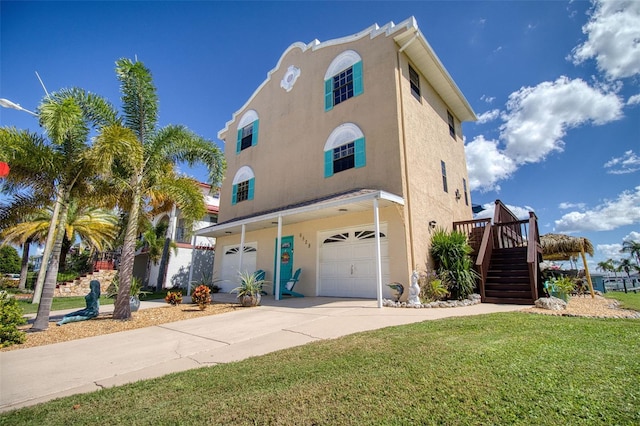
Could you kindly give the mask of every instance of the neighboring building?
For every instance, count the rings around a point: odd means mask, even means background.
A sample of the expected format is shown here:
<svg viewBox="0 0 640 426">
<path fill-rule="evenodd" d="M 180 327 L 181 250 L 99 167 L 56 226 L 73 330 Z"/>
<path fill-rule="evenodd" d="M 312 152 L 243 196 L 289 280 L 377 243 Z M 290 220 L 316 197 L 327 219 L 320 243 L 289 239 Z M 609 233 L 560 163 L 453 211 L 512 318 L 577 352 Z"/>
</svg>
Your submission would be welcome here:
<svg viewBox="0 0 640 426">
<path fill-rule="evenodd" d="M 412 269 L 424 270 L 430 261 L 428 252 L 432 231 L 437 227 L 451 228 L 452 222 L 472 219 L 472 209 L 461 126 L 462 121 L 476 121 L 476 115 L 418 28 L 414 17 L 399 24 L 375 25 L 357 34 L 325 42 L 295 43 L 287 49 L 261 86 L 217 135 L 224 142 L 227 170 L 221 191 L 219 224 L 200 230 L 197 235 L 217 238 L 217 257 L 214 267 L 215 275 L 222 279 L 223 292 L 237 286 L 237 271 L 266 270 L 266 279 L 274 283 L 301 267 L 302 271 L 296 291 L 308 296 L 324 296 L 378 298 L 391 296 L 386 284 L 395 281 L 409 285 Z"/>
<path fill-rule="evenodd" d="M 212 268 L 216 239 L 209 237 L 190 235 L 189 229 L 185 229 L 184 224 L 180 210 L 174 206 L 171 212 L 154 217 L 152 221 L 153 227 L 162 222 L 168 223 L 167 236 L 177 244 L 177 253 L 171 248 L 163 284 L 163 288 L 187 287 L 190 277 L 192 282 L 205 278 L 212 279 L 213 272 Z M 209 184 L 199 183 L 207 208 L 207 213 L 202 220 L 194 223 L 193 231 L 204 228 L 216 223 L 218 219 L 219 199 L 218 194 L 213 195 L 209 194 L 211 188 Z M 134 275 L 146 282 L 150 286 L 155 288 L 162 265 L 160 261 L 157 265 L 151 264 L 148 281 L 144 279 L 147 272 L 148 254 L 142 249 L 136 256 L 134 267 Z"/>
</svg>

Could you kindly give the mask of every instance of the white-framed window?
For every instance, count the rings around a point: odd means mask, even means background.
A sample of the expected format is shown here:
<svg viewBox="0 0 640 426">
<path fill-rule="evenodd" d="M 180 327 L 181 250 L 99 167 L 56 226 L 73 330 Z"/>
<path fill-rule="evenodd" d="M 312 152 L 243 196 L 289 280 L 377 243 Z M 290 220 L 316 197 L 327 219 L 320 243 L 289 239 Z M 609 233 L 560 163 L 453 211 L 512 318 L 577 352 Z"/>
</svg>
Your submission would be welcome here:
<svg viewBox="0 0 640 426">
<path fill-rule="evenodd" d="M 455 128 L 455 121 L 453 116 L 448 110 L 447 112 L 447 116 L 449 129 L 450 135 L 454 138 L 456 137 Z"/>
<path fill-rule="evenodd" d="M 448 192 L 447 176 L 446 167 L 446 163 L 443 161 L 441 161 L 441 168 L 442 178 L 443 188 L 444 192 Z"/>
<path fill-rule="evenodd" d="M 252 200 L 254 196 L 255 176 L 251 168 L 247 166 L 244 166 L 239 169 L 234 178 L 232 186 L 232 206 L 243 201 Z"/>
<path fill-rule="evenodd" d="M 256 145 L 258 141 L 259 119 L 256 110 L 248 110 L 238 122 L 238 129 L 236 149 L 236 153 L 240 153 L 241 151 Z"/>
<path fill-rule="evenodd" d="M 412 95 L 419 101 L 421 102 L 420 78 L 418 73 L 414 69 L 411 65 L 408 66 L 409 72 L 409 76 L 411 91 Z"/>
<path fill-rule="evenodd" d="M 354 168 L 364 167 L 366 164 L 366 143 L 364 135 L 358 126 L 352 123 L 344 123 L 333 130 L 325 144 L 324 151 L 324 164 L 325 178 L 332 176 L 337 173 Z"/>
<path fill-rule="evenodd" d="M 329 66 L 325 74 L 325 111 L 329 111 L 335 106 L 353 97 L 358 96 L 363 93 L 362 59 L 358 53 L 352 50 L 347 50 L 336 57 Z"/>
</svg>

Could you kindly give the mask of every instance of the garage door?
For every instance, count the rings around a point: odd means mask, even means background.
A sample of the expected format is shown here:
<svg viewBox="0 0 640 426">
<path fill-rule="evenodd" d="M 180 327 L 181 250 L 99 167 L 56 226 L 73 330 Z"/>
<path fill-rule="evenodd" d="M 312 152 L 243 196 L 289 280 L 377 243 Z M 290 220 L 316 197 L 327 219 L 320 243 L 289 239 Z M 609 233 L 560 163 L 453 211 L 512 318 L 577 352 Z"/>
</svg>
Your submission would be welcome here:
<svg viewBox="0 0 640 426">
<path fill-rule="evenodd" d="M 238 272 L 240 271 L 253 273 L 256 269 L 257 243 L 247 243 L 244 247 L 242 258 L 242 267 L 239 263 L 240 259 L 240 249 L 239 245 L 231 246 L 227 246 L 223 248 L 221 275 L 222 282 L 218 284 L 221 288 L 221 292 L 228 292 L 239 285 Z"/>
<path fill-rule="evenodd" d="M 321 247 L 320 252 L 320 269 L 319 296 L 342 297 L 377 298 L 375 231 L 372 225 L 359 227 L 329 232 L 320 234 Z M 388 243 L 386 235 L 386 227 L 381 225 L 381 248 L 383 284 L 389 282 L 389 272 Z M 382 295 L 386 294 L 384 287 Z"/>
</svg>

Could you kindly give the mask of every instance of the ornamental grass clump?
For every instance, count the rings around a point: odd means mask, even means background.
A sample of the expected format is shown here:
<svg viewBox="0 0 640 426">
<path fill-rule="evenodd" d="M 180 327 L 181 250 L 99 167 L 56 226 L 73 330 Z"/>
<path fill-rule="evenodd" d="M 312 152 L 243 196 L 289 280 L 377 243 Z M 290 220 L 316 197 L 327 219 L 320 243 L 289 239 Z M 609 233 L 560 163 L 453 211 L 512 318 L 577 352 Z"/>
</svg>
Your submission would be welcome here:
<svg viewBox="0 0 640 426">
<path fill-rule="evenodd" d="M 192 294 L 192 303 L 197 304 L 201 310 L 206 309 L 207 305 L 211 302 L 210 289 L 207 285 L 200 285 L 195 288 Z"/>
<path fill-rule="evenodd" d="M 169 291 L 165 297 L 165 301 L 169 304 L 173 306 L 175 306 L 182 303 L 182 296 L 181 292 L 177 291 L 173 292 Z"/>
<path fill-rule="evenodd" d="M 467 240 L 467 236 L 463 233 L 458 231 L 449 231 L 439 228 L 434 233 L 431 240 L 431 247 L 430 252 L 434 262 L 438 277 L 446 283 L 451 298 L 461 300 L 466 298 L 473 293 L 478 275 L 473 269 L 473 262 L 470 256 L 472 249 Z"/>
</svg>

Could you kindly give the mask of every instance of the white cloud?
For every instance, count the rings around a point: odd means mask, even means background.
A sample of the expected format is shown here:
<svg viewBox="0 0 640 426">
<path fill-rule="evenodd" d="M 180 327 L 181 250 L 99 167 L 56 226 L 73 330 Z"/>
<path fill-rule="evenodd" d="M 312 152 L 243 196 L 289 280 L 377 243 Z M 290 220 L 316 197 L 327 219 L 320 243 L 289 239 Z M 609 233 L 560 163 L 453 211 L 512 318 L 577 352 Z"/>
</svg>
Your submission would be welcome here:
<svg viewBox="0 0 640 426">
<path fill-rule="evenodd" d="M 483 192 L 494 190 L 498 191 L 500 188 L 497 184 L 498 181 L 508 178 L 516 169 L 516 166 L 512 160 L 504 155 L 498 148 L 497 141 L 486 140 L 481 134 L 465 146 L 465 150 L 469 177 L 469 185 L 472 190 L 479 190 Z"/>
<path fill-rule="evenodd" d="M 586 206 L 585 205 L 584 203 L 573 203 L 563 202 L 559 204 L 558 208 L 564 210 L 573 208 L 582 209 Z"/>
<path fill-rule="evenodd" d="M 596 244 L 596 250 L 601 253 L 605 259 L 620 260 L 623 256 L 623 254 L 619 252 L 622 248 L 622 244 Z"/>
<path fill-rule="evenodd" d="M 504 154 L 518 164 L 541 161 L 552 151 L 563 151 L 563 138 L 567 130 L 590 121 L 597 126 L 622 118 L 622 101 L 616 94 L 603 92 L 590 86 L 581 79 L 570 79 L 563 76 L 552 82 L 543 82 L 534 87 L 524 87 L 510 95 L 507 105 L 507 113 L 502 115 L 506 123 L 501 126 L 501 137 L 506 143 Z"/>
<path fill-rule="evenodd" d="M 633 231 L 623 238 L 623 242 L 628 241 L 640 241 L 640 232 L 634 231 Z"/>
<path fill-rule="evenodd" d="M 631 225 L 635 223 L 640 223 L 640 185 L 631 191 L 625 191 L 619 195 L 616 200 L 607 200 L 602 204 L 596 207 L 592 210 L 581 212 L 573 211 L 562 216 L 561 219 L 555 221 L 555 231 L 562 232 L 606 231 L 612 230 L 622 226 Z"/>
<path fill-rule="evenodd" d="M 582 44 L 574 48 L 570 57 L 576 65 L 590 59 L 595 58 L 598 69 L 612 79 L 616 79 L 630 77 L 640 73 L 640 2 L 636 0 L 599 0 L 594 2 L 590 20 L 582 28 L 583 33 L 587 36 L 587 40 Z"/>
<path fill-rule="evenodd" d="M 640 94 L 637 94 L 632 96 L 628 99 L 626 104 L 629 105 L 633 105 L 640 104 Z"/>
<path fill-rule="evenodd" d="M 620 157 L 613 158 L 604 164 L 604 168 L 611 168 L 606 172 L 612 174 L 626 174 L 635 172 L 640 170 L 640 157 L 631 150 L 627 151 Z"/>
<path fill-rule="evenodd" d="M 478 118 L 477 123 L 479 124 L 483 124 L 494 120 L 499 117 L 500 113 L 500 110 L 496 109 L 492 109 L 494 110 L 487 111 L 481 114 L 476 118 Z"/>
<path fill-rule="evenodd" d="M 480 99 L 486 102 L 486 103 L 490 104 L 497 98 L 489 96 L 485 95 L 482 95 Z"/>
</svg>

